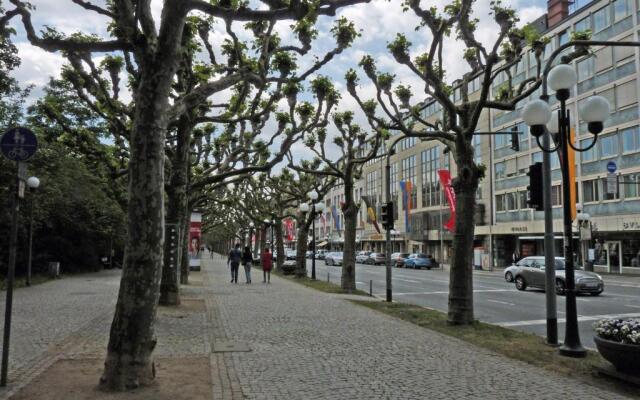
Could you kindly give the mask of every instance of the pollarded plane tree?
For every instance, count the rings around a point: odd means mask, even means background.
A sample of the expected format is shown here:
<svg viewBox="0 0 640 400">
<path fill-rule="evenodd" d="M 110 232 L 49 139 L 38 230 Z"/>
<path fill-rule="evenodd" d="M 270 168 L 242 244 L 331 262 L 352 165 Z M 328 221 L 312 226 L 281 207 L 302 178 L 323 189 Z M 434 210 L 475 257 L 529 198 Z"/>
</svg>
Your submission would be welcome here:
<svg viewBox="0 0 640 400">
<path fill-rule="evenodd" d="M 470 324 L 474 318 L 473 307 L 471 259 L 473 252 L 475 196 L 479 183 L 485 172 L 485 167 L 474 162 L 473 137 L 483 110 L 513 110 L 518 102 L 532 95 L 542 83 L 541 71 L 545 40 L 531 27 L 517 28 L 516 12 L 497 1 L 491 1 L 491 15 L 497 26 L 495 40 L 485 45 L 477 38 L 476 29 L 478 21 L 473 14 L 473 0 L 458 0 L 445 5 L 440 11 L 437 7 L 423 8 L 420 0 L 406 0 L 401 3 L 405 11 L 415 14 L 421 23 L 415 28 L 431 40 L 424 54 L 412 55 L 410 51 L 412 45 L 404 34 L 399 33 L 387 47 L 397 63 L 409 69 L 424 85 L 420 100 L 426 97 L 436 102 L 442 109 L 442 118 L 433 124 L 420 116 L 421 103 L 412 101 L 413 93 L 411 88 L 403 84 L 394 85 L 394 75 L 378 71 L 374 59 L 366 54 L 358 64 L 375 87 L 375 99 L 363 100 L 357 92 L 358 78 L 356 71 L 350 69 L 345 76 L 349 93 L 354 97 L 371 125 L 377 130 L 386 129 L 398 131 L 405 135 L 440 141 L 450 149 L 457 167 L 457 175 L 452 182 L 456 196 L 456 230 L 454 235 L 449 288 L 448 321 L 453 324 Z M 470 70 L 454 89 L 460 91 L 460 100 L 453 101 L 454 87 L 446 81 L 443 48 L 450 44 L 449 39 L 467 46 L 463 56 L 469 65 Z M 515 84 L 512 75 L 528 44 L 535 57 L 535 75 Z M 497 77 L 505 73 L 507 77 L 497 94 L 490 90 Z M 477 94 L 470 96 L 468 83 L 478 77 L 481 85 Z M 585 53 L 583 48 L 565 57 L 565 62 Z"/>
<path fill-rule="evenodd" d="M 266 21 L 290 19 L 300 20 L 310 15 L 335 15 L 338 8 L 368 1 L 364 0 L 333 0 L 278 2 L 265 0 L 257 2 L 267 7 L 259 9 L 245 2 L 220 1 L 211 3 L 200 0 L 164 0 L 161 17 L 156 20 L 153 15 L 150 0 L 109 0 L 104 8 L 84 0 L 71 0 L 88 13 L 101 15 L 107 22 L 110 37 L 101 37 L 85 34 L 65 35 L 49 30 L 38 33 L 32 22 L 33 7 L 27 1 L 9 0 L 12 5 L 5 13 L 3 21 L 19 17 L 28 40 L 33 45 L 52 52 L 60 51 L 93 56 L 114 53 L 121 54 L 125 61 L 130 58 L 137 71 L 137 77 L 131 89 L 135 102 L 132 113 L 129 143 L 128 234 L 126 256 L 116 310 L 112 324 L 104 371 L 100 386 L 106 390 L 125 390 L 151 384 L 156 376 L 152 355 L 156 342 L 153 327 L 157 308 L 163 259 L 164 231 L 164 150 L 171 105 L 170 99 L 175 75 L 178 68 L 179 54 L 183 49 L 182 34 L 189 15 L 197 11 L 207 16 L 234 21 Z"/>
<path fill-rule="evenodd" d="M 314 220 L 318 216 L 311 213 L 311 207 L 309 207 L 309 212 L 301 212 L 299 205 L 303 203 L 308 203 L 312 201 L 309 197 L 309 193 L 314 191 L 318 193 L 318 199 L 323 199 L 326 194 L 335 186 L 336 181 L 335 177 L 329 176 L 321 176 L 315 173 L 311 173 L 303 171 L 283 169 L 279 175 L 272 177 L 271 186 L 282 195 L 289 197 L 289 201 L 294 206 L 285 210 L 282 216 L 293 215 L 296 221 L 297 228 L 296 245 L 296 277 L 307 277 L 306 262 L 306 253 L 308 246 L 308 238 L 309 230 Z M 308 161 L 302 160 L 301 163 L 304 169 L 313 169 Z M 290 167 L 292 164 L 292 155 L 288 154 Z M 284 248 L 278 248 L 278 254 L 283 254 Z"/>
<path fill-rule="evenodd" d="M 305 144 L 315 155 L 314 161 L 303 162 L 299 167 L 290 163 L 289 167 L 304 173 L 333 178 L 337 184 L 344 184 L 344 202 L 340 205 L 344 218 L 344 252 L 341 283 L 342 289 L 351 291 L 356 290 L 355 269 L 357 216 L 360 205 L 356 201 L 354 187 L 355 181 L 361 177 L 363 166 L 369 161 L 379 155 L 381 147 L 388 135 L 386 127 L 376 127 L 375 134 L 368 133 L 353 121 L 354 114 L 350 111 L 336 113 L 333 116 L 333 121 L 338 133 L 332 139 L 328 138 L 326 129 L 319 129 L 306 137 Z M 339 148 L 339 159 L 335 160 L 331 158 L 332 146 Z"/>
</svg>

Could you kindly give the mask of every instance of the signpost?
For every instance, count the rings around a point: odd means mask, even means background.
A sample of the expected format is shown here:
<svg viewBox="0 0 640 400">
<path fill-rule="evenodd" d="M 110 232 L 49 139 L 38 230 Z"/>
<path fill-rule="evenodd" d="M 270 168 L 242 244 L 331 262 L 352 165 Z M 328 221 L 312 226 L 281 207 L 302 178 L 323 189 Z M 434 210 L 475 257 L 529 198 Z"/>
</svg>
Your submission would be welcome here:
<svg viewBox="0 0 640 400">
<path fill-rule="evenodd" d="M 11 207 L 12 213 L 12 219 L 9 243 L 9 259 L 7 277 L 7 288 L 2 355 L 2 360 L 0 378 L 0 386 L 5 387 L 7 382 L 10 334 L 12 310 L 13 289 L 15 274 L 15 267 L 17 248 L 17 239 L 18 219 L 20 203 L 20 199 L 24 197 L 25 182 L 27 175 L 27 170 L 25 162 L 33 156 L 37 149 L 37 139 L 34 133 L 27 128 L 17 127 L 7 130 L 0 138 L 0 152 L 8 159 L 16 162 L 17 166 L 17 175 L 15 191 Z"/>
<path fill-rule="evenodd" d="M 606 190 L 607 194 L 617 194 L 617 177 L 615 174 L 617 167 L 616 163 L 613 161 L 608 161 L 606 169 L 607 167 L 608 174 L 606 180 Z"/>
</svg>

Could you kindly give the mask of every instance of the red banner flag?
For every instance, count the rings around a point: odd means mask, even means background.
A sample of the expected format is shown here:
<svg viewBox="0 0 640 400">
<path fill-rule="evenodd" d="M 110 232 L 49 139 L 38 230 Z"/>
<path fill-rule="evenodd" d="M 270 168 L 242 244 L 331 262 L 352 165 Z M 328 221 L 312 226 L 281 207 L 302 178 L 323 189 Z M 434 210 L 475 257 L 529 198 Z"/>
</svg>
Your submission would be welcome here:
<svg viewBox="0 0 640 400">
<path fill-rule="evenodd" d="M 455 217 L 456 213 L 455 198 L 455 193 L 451 185 L 451 176 L 450 171 L 446 170 L 438 170 L 438 174 L 440 179 L 441 184 L 443 188 L 448 201 L 451 215 L 449 219 L 443 226 L 452 233 L 455 232 Z"/>
</svg>

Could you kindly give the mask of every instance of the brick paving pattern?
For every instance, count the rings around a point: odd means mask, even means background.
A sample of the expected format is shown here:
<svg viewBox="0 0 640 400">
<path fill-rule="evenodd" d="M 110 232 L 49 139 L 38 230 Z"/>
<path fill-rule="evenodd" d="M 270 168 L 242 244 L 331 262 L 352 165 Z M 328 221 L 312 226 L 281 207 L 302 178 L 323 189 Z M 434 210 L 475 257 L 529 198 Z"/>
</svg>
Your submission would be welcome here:
<svg viewBox="0 0 640 400">
<path fill-rule="evenodd" d="M 251 399 L 421 399 L 429 398 L 452 399 L 552 399 L 569 398 L 592 399 L 623 399 L 619 395 L 509 359 L 463 342 L 359 306 L 333 295 L 322 293 L 273 276 L 271 285 L 262 284 L 260 276 L 255 276 L 253 285 L 229 284 L 227 268 L 220 260 L 205 263 L 213 289 L 225 335 L 234 340 L 248 343 L 253 351 L 246 353 L 233 353 L 233 367 L 237 374 L 244 394 Z"/>
</svg>

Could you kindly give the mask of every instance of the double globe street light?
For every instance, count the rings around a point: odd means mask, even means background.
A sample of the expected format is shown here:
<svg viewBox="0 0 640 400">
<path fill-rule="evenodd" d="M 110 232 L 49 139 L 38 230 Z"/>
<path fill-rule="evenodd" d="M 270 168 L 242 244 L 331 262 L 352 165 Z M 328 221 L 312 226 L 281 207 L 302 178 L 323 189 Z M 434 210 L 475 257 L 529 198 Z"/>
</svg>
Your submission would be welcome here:
<svg viewBox="0 0 640 400">
<path fill-rule="evenodd" d="M 311 205 L 312 219 L 312 251 L 313 253 L 311 258 L 312 260 L 312 270 L 311 279 L 314 280 L 316 279 L 315 259 L 316 248 L 315 229 L 315 225 L 316 213 L 320 213 L 324 212 L 325 208 L 325 204 L 322 202 L 316 203 L 319 197 L 319 193 L 314 190 L 309 195 L 309 197 L 312 201 Z M 310 208 L 308 203 L 302 203 L 300 206 L 300 211 L 303 213 L 308 213 Z"/>
<path fill-rule="evenodd" d="M 566 295 L 566 312 L 565 337 L 564 344 L 559 348 L 560 354 L 573 357 L 585 357 L 587 353 L 580 341 L 577 317 L 573 248 L 571 204 L 571 186 L 575 183 L 570 181 L 569 162 L 569 148 L 579 152 L 586 152 L 595 146 L 598 134 L 602 132 L 604 122 L 609 116 L 609 102 L 601 96 L 593 96 L 587 99 L 579 110 L 580 119 L 587 123 L 588 131 L 594 135 L 592 142 L 585 148 L 576 147 L 572 142 L 570 133 L 571 127 L 570 114 L 566 106 L 566 102 L 570 96 L 570 89 L 577 84 L 577 76 L 575 70 L 567 64 L 561 64 L 552 68 L 548 74 L 547 83 L 550 88 L 555 91 L 560 104 L 557 116 L 553 117 L 550 106 L 544 100 L 535 100 L 528 103 L 522 111 L 522 118 L 529 127 L 541 150 L 548 153 L 558 151 L 561 162 L 563 197 L 564 240 Z M 554 148 L 547 148 L 540 140 L 547 131 L 551 134 L 556 144 Z"/>
<path fill-rule="evenodd" d="M 29 213 L 28 243 L 28 254 L 27 269 L 26 286 L 31 286 L 32 266 L 32 259 L 33 237 L 33 214 L 35 199 L 35 190 L 39 187 L 40 183 L 39 178 L 33 176 L 27 179 L 27 185 L 29 188 L 32 195 L 30 204 Z"/>
</svg>

